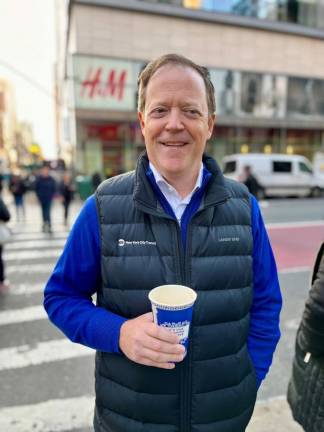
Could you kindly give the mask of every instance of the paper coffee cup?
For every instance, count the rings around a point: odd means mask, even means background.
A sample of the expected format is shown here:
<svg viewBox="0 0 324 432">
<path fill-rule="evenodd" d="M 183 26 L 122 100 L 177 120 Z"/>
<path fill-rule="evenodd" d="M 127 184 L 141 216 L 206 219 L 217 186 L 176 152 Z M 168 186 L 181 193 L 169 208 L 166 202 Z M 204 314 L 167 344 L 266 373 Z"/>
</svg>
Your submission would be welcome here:
<svg viewBox="0 0 324 432">
<path fill-rule="evenodd" d="M 158 325 L 166 328 L 176 334 L 180 339 L 180 343 L 185 346 L 187 352 L 190 326 L 192 318 L 193 306 L 196 300 L 197 296 L 196 292 L 192 289 L 181 285 L 171 284 L 156 287 L 149 292 L 149 299 L 151 302 L 154 322 Z"/>
</svg>

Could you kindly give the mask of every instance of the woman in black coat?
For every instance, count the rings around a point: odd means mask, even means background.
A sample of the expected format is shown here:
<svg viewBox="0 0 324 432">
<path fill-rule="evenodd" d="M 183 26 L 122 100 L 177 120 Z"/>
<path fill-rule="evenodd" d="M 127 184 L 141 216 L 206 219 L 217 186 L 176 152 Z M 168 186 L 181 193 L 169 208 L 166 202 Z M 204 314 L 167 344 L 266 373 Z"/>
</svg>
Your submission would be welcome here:
<svg viewBox="0 0 324 432">
<path fill-rule="evenodd" d="M 294 419 L 301 424 L 306 432 L 324 432 L 324 243 L 323 243 L 318 254 L 315 264 L 312 280 L 312 286 L 305 307 L 300 325 L 297 332 L 296 343 L 296 349 L 291 380 L 289 382 L 287 399 L 292 411 Z"/>
<path fill-rule="evenodd" d="M 2 255 L 3 250 L 3 246 L 0 242 L 0 294 L 5 293 L 8 289 L 9 287 L 5 282 L 4 265 Z M 0 195 L 0 223 L 4 223 L 8 222 L 10 218 L 10 214 L 7 207 L 4 202 Z M 2 185 L 0 185 L 0 194 L 2 189 Z"/>
</svg>

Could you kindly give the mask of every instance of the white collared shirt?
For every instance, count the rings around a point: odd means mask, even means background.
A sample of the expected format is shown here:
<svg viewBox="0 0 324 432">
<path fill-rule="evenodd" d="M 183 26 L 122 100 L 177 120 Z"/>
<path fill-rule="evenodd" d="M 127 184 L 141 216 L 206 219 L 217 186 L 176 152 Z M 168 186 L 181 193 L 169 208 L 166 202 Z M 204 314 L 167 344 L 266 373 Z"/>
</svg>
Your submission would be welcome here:
<svg viewBox="0 0 324 432">
<path fill-rule="evenodd" d="M 178 221 L 179 225 L 181 224 L 181 218 L 184 212 L 186 207 L 189 203 L 194 192 L 201 187 L 203 175 L 203 163 L 201 163 L 200 170 L 197 179 L 196 183 L 192 191 L 186 197 L 182 198 L 173 186 L 168 183 L 156 169 L 153 164 L 149 162 L 150 169 L 152 170 L 156 183 L 167 200 L 171 207 Z"/>
</svg>

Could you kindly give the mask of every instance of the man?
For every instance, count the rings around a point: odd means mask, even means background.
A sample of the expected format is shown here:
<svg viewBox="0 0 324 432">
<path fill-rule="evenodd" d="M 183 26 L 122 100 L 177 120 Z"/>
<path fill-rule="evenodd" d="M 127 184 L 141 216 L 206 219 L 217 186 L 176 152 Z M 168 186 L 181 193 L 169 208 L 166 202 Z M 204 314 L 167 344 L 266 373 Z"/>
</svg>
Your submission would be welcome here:
<svg viewBox="0 0 324 432">
<path fill-rule="evenodd" d="M 36 178 L 35 185 L 35 192 L 41 207 L 43 224 L 42 228 L 43 232 L 52 233 L 51 220 L 51 207 L 52 203 L 56 190 L 56 183 L 53 177 L 49 173 L 49 166 L 44 165 L 41 170 L 40 175 Z"/>
<path fill-rule="evenodd" d="M 262 188 L 256 177 L 253 174 L 249 165 L 245 165 L 243 169 L 243 178 L 244 178 L 243 182 L 246 186 L 251 194 L 257 199 L 258 199 L 262 192 Z"/>
<path fill-rule="evenodd" d="M 94 427 L 96 432 L 243 432 L 252 414 L 258 387 L 268 371 L 279 336 L 278 324 L 281 299 L 275 263 L 257 203 L 243 185 L 225 179 L 215 161 L 202 153 L 214 127 L 215 109 L 214 90 L 207 71 L 184 57 L 170 54 L 163 56 L 147 65 L 139 77 L 138 115 L 147 150 L 139 159 L 136 171 L 112 178 L 101 184 L 95 196 L 88 199 L 73 228 L 68 243 L 45 289 L 45 307 L 51 320 L 72 340 L 96 349 L 96 404 Z M 186 358 L 177 336 L 153 323 L 148 294 L 154 286 L 178 282 L 191 287 L 199 293 L 195 304 L 188 352 Z M 97 306 L 91 304 L 91 296 L 97 292 Z"/>
</svg>

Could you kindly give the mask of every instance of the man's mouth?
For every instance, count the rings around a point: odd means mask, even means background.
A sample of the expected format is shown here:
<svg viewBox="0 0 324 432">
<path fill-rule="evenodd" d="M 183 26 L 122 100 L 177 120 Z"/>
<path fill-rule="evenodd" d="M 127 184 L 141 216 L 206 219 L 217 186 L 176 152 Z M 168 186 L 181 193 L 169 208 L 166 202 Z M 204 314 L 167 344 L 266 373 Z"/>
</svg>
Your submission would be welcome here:
<svg viewBox="0 0 324 432">
<path fill-rule="evenodd" d="M 172 148 L 182 147 L 186 145 L 188 143 L 186 142 L 159 142 L 163 145 L 167 147 L 174 147 Z"/>
</svg>

